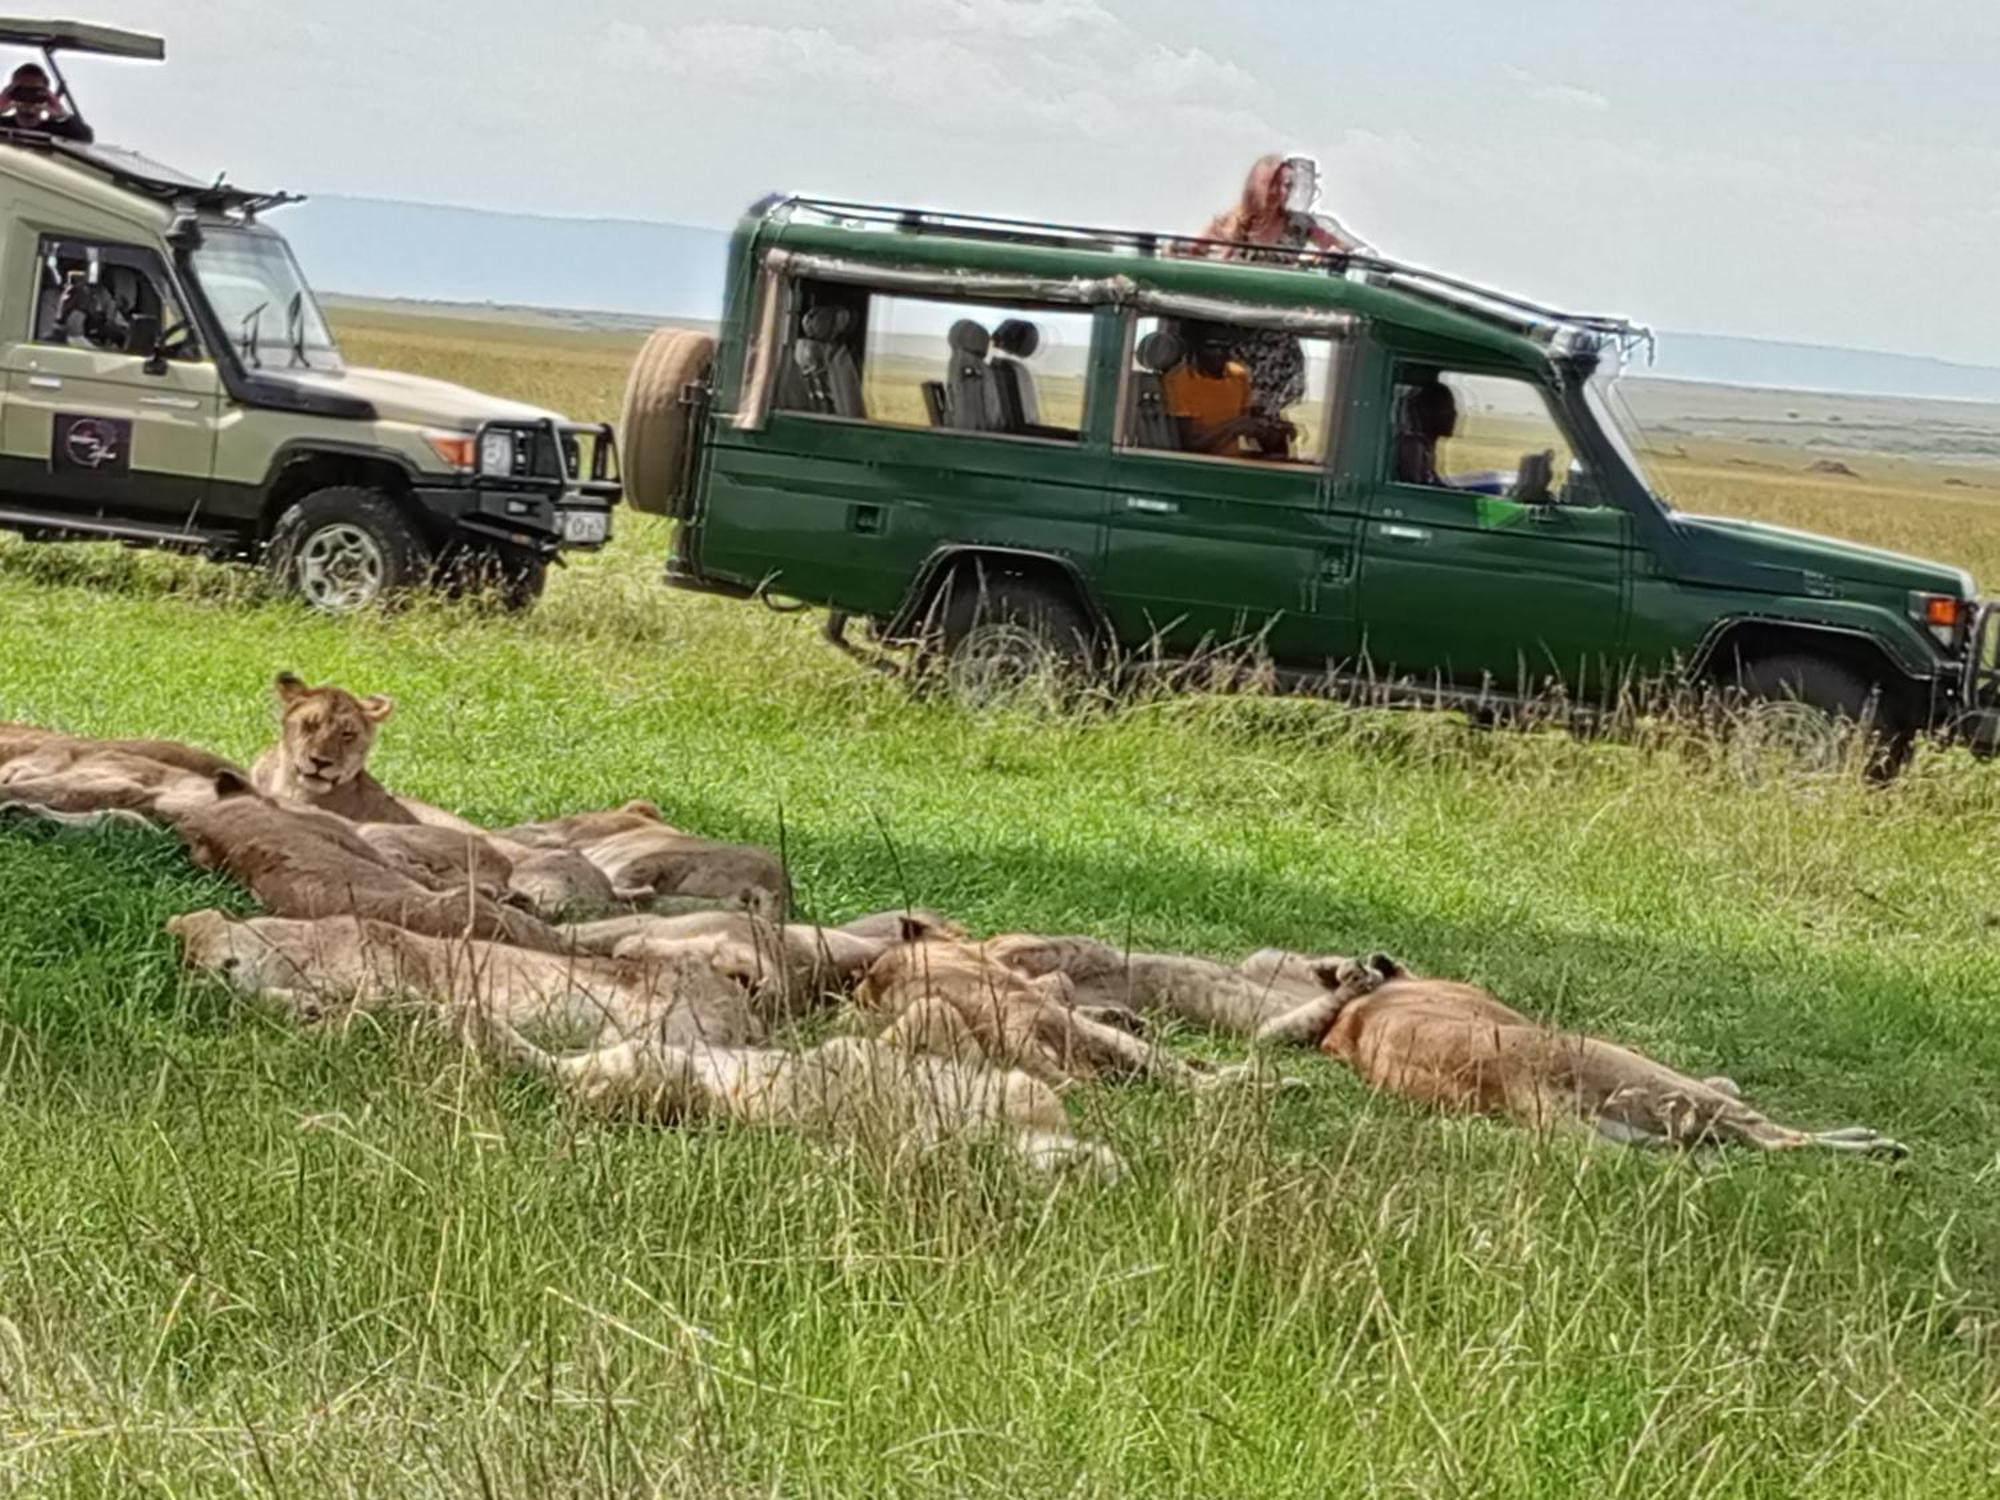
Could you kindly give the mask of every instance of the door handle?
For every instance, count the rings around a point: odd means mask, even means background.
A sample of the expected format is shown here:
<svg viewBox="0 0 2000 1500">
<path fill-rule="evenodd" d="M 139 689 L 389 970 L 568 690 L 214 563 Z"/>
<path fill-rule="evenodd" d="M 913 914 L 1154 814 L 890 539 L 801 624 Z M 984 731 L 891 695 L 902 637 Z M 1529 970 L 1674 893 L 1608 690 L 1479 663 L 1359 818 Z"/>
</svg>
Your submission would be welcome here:
<svg viewBox="0 0 2000 1500">
<path fill-rule="evenodd" d="M 1384 539 L 1415 544 L 1427 543 L 1431 536 L 1430 531 L 1425 528 L 1396 524 L 1381 524 L 1378 528 L 1378 535 Z"/>
<path fill-rule="evenodd" d="M 182 410 L 198 410 L 201 404 L 198 399 L 178 396 L 147 396 L 139 398 L 140 405 L 171 408 Z"/>
<path fill-rule="evenodd" d="M 1162 515 L 1178 514 L 1180 507 L 1177 502 L 1150 497 L 1129 495 L 1124 498 L 1124 508 L 1129 511 L 1145 514 Z"/>
<path fill-rule="evenodd" d="M 63 385 L 62 378 L 48 375 L 31 375 L 28 379 L 28 384 L 32 387 L 44 389 L 60 389 Z"/>
</svg>

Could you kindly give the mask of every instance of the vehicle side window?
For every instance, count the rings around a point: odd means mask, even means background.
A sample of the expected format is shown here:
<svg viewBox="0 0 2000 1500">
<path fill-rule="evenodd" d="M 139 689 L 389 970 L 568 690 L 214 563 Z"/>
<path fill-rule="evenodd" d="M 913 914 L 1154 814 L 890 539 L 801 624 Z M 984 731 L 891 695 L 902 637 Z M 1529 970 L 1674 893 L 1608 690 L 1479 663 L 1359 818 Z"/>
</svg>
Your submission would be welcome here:
<svg viewBox="0 0 2000 1500">
<path fill-rule="evenodd" d="M 1278 330 L 1192 320 L 1145 317 L 1137 321 L 1127 382 L 1125 440 L 1128 447 L 1255 462 L 1317 465 L 1325 458 L 1329 436 L 1329 396 L 1335 366 L 1333 340 Z"/>
<path fill-rule="evenodd" d="M 152 348 L 139 348 L 134 341 L 135 323 L 142 334 L 149 319 L 162 351 L 170 358 L 198 358 L 192 331 L 156 252 L 140 247 L 45 235 L 41 241 L 35 271 L 38 287 L 34 308 L 33 342 L 49 344 L 68 344 L 121 353 L 151 354 Z"/>
<path fill-rule="evenodd" d="M 1451 371 L 1407 363 L 1398 368 L 1391 413 L 1394 426 L 1389 451 L 1390 477 L 1398 484 L 1507 497 L 1530 503 L 1561 503 L 1567 490 L 1573 500 L 1587 492 L 1572 448 L 1553 415 L 1545 392 L 1531 380 Z"/>
<path fill-rule="evenodd" d="M 1092 320 L 1087 309 L 978 304 L 958 300 L 869 293 L 865 288 L 804 283 L 798 286 L 776 388 L 775 408 L 901 426 L 1073 441 L 1081 435 Z"/>
</svg>

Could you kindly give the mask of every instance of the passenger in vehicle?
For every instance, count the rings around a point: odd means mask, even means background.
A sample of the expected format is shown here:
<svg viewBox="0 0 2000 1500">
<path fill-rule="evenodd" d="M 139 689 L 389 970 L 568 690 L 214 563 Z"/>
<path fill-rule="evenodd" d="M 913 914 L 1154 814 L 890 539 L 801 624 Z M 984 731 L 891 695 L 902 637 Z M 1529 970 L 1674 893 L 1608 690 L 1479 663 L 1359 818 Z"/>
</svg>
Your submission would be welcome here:
<svg viewBox="0 0 2000 1500">
<path fill-rule="evenodd" d="M 67 271 L 54 309 L 53 326 L 47 336 L 51 342 L 86 344 L 102 350 L 125 352 L 130 338 L 130 318 L 133 307 L 123 304 L 108 284 L 90 282 L 85 268 L 75 267 Z"/>
<path fill-rule="evenodd" d="M 989 360 L 993 391 L 996 398 L 1000 430 L 1018 433 L 1040 424 L 1038 395 L 1033 375 L 1024 362 L 1034 356 L 1039 347 L 1039 330 L 1035 324 L 1024 319 L 1010 318 L 1001 322 L 992 334 L 992 355 Z"/>
<path fill-rule="evenodd" d="M 1318 164 L 1307 156 L 1264 155 L 1251 168 L 1236 206 L 1211 219 L 1201 238 L 1216 242 L 1208 252 L 1221 259 L 1291 263 L 1301 252 L 1356 253 L 1368 248 L 1330 217 L 1316 212 L 1320 194 Z M 1275 422 L 1306 395 L 1306 376 L 1304 352 L 1297 337 L 1280 329 L 1245 329 L 1236 336 L 1235 355 L 1250 370 L 1255 411 Z"/>
<path fill-rule="evenodd" d="M 1426 372 L 1403 389 L 1399 410 L 1395 474 L 1398 483 L 1438 487 L 1452 487 L 1437 467 L 1437 444 L 1455 435 L 1458 418 L 1457 400 L 1450 387 L 1442 382 L 1435 372 Z"/>
<path fill-rule="evenodd" d="M 37 64 L 25 63 L 15 69 L 4 89 L 0 89 L 0 127 L 33 131 L 85 144 L 94 141 L 94 132 L 81 118 L 66 108 L 61 98 L 51 87 L 47 72 Z"/>
<path fill-rule="evenodd" d="M 1185 324 L 1182 334 L 1192 353 L 1164 375 L 1163 388 L 1166 407 L 1176 422 L 1182 451 L 1224 456 L 1254 456 L 1287 450 L 1292 432 L 1290 424 L 1261 415 L 1254 408 L 1251 373 L 1232 353 L 1234 331 L 1214 324 Z"/>
</svg>

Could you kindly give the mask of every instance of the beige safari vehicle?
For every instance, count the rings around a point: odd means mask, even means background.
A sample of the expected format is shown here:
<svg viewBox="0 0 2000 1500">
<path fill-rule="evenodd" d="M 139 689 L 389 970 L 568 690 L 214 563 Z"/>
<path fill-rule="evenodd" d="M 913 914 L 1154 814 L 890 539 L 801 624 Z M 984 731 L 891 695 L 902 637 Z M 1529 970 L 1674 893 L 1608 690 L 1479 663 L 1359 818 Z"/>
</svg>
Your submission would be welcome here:
<svg viewBox="0 0 2000 1500">
<path fill-rule="evenodd" d="M 325 611 L 351 611 L 415 586 L 487 587 L 516 608 L 532 604 L 562 550 L 604 546 L 620 490 L 611 430 L 436 380 L 348 366 L 286 242 L 263 218 L 295 197 L 198 182 L 133 153 L 0 117 L 0 527 L 36 541 L 115 540 L 264 565 L 280 588 Z M 56 96 L 70 98 L 55 61 L 61 52 L 162 59 L 160 38 L 81 23 L 0 20 L 0 42 L 41 48 Z"/>
</svg>

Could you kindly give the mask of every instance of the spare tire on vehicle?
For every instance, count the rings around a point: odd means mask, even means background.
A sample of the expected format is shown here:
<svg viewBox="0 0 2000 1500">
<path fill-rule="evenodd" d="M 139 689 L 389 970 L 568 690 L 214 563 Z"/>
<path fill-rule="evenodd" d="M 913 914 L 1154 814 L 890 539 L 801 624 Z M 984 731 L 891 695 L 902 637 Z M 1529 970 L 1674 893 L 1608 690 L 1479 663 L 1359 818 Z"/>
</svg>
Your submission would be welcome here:
<svg viewBox="0 0 2000 1500">
<path fill-rule="evenodd" d="M 706 377 L 716 349 L 713 336 L 678 328 L 661 328 L 651 334 L 635 359 L 626 385 L 619 427 L 620 461 L 625 501 L 641 512 L 659 515 L 677 515 L 682 497 L 691 413 L 682 399 L 687 386 Z"/>
</svg>

